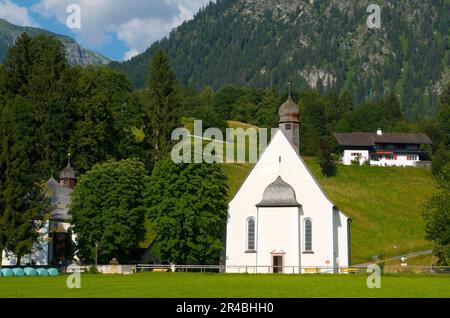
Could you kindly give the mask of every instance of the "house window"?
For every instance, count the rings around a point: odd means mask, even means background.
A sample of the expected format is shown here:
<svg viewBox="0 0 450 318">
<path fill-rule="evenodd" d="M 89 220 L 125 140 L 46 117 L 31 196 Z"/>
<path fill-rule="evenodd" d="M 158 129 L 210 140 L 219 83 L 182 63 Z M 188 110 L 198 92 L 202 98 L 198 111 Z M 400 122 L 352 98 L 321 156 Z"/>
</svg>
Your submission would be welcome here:
<svg viewBox="0 0 450 318">
<path fill-rule="evenodd" d="M 256 223 L 254 218 L 252 217 L 247 220 L 247 250 L 250 251 L 254 251 L 255 249 L 255 225 Z"/>
<path fill-rule="evenodd" d="M 313 251 L 313 236 L 312 220 L 310 219 L 306 219 L 304 223 L 305 242 L 304 245 L 304 252 L 308 253 Z"/>
<path fill-rule="evenodd" d="M 287 130 L 291 130 L 292 129 L 292 125 L 291 124 L 287 124 L 285 125 L 286 129 Z"/>
</svg>

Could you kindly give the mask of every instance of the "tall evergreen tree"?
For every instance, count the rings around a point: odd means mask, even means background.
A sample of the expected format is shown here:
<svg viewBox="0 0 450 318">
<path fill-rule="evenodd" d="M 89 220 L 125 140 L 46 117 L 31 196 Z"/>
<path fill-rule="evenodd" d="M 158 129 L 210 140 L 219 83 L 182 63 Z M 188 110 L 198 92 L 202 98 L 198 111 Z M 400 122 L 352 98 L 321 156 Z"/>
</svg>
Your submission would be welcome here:
<svg viewBox="0 0 450 318">
<path fill-rule="evenodd" d="M 171 144 L 171 135 L 174 129 L 180 127 L 180 113 L 181 103 L 178 84 L 175 74 L 172 70 L 169 59 L 163 50 L 158 50 L 150 64 L 150 71 L 148 79 L 148 89 L 144 103 L 144 108 L 146 115 L 146 122 L 147 142 L 152 146 L 154 159 L 159 160 L 170 151 Z"/>
<path fill-rule="evenodd" d="M 450 163 L 450 84 L 448 84 L 441 97 L 440 104 L 440 109 L 437 118 L 437 122 L 440 129 L 441 142 L 435 146 L 437 148 L 433 156 L 433 161 L 432 170 L 435 175 L 439 175 L 446 164 Z"/>
<path fill-rule="evenodd" d="M 6 98 L 6 73 L 4 69 L 3 65 L 0 64 L 0 108 L 4 107 L 3 106 L 3 104 Z"/>
<path fill-rule="evenodd" d="M 327 177 L 331 177 L 335 175 L 336 175 L 337 166 L 333 159 L 332 154 L 332 149 L 328 142 L 322 140 L 321 144 L 321 148 L 320 165 L 322 170 L 322 174 Z"/>
<path fill-rule="evenodd" d="M 35 152 L 35 158 L 31 161 L 42 177 L 48 177 L 52 169 L 56 169 L 58 163 L 63 161 L 64 155 L 67 151 L 66 144 L 69 136 L 70 114 L 69 102 L 71 90 L 70 86 L 72 79 L 67 73 L 68 66 L 62 44 L 56 39 L 47 35 L 40 35 L 32 38 L 24 33 L 9 51 L 4 65 L 6 73 L 6 87 L 9 94 L 21 96 L 28 100 L 30 106 L 29 110 L 32 115 L 32 123 L 34 140 L 33 145 Z"/>
<path fill-rule="evenodd" d="M 19 266 L 23 256 L 31 252 L 33 246 L 39 236 L 38 231 L 42 226 L 46 213 L 50 212 L 50 205 L 45 196 L 44 187 L 36 183 L 36 172 L 34 168 L 32 155 L 33 149 L 32 144 L 33 140 L 29 137 L 32 132 L 31 120 L 28 102 L 19 96 L 14 99 L 9 100 L 7 104 L 0 112 L 0 247 L 15 256 Z"/>
<path fill-rule="evenodd" d="M 440 109 L 438 115 L 438 121 L 441 128 L 444 134 L 445 138 L 444 142 L 445 142 L 447 146 L 450 146 L 450 82 L 446 87 L 440 99 Z"/>
</svg>

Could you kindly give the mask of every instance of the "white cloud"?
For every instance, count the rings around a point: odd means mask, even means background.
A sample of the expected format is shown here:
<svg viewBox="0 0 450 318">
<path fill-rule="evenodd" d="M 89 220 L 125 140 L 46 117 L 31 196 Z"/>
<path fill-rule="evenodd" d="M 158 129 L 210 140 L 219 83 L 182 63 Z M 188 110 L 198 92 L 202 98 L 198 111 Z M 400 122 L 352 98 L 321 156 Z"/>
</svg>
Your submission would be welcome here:
<svg viewBox="0 0 450 318">
<path fill-rule="evenodd" d="M 128 59 L 146 49 L 154 42 L 169 34 L 171 30 L 192 17 L 202 6 L 206 6 L 210 1 L 206 0 L 138 0 L 129 1 L 123 0 L 42 0 L 32 9 L 44 16 L 55 16 L 62 23 L 66 23 L 67 15 L 66 10 L 68 5 L 75 3 L 81 6 L 81 20 L 82 28 L 74 31 L 78 36 L 78 40 L 87 46 L 93 48 L 102 46 L 110 41 L 113 33 L 128 46 L 129 50 L 123 58 Z"/>
<path fill-rule="evenodd" d="M 14 3 L 10 0 L 0 0 L 0 18 L 4 19 L 11 23 L 22 26 L 38 26 L 29 15 L 27 7 L 21 7 Z"/>
<path fill-rule="evenodd" d="M 127 61 L 138 55 L 140 52 L 134 49 L 130 49 L 129 51 L 125 53 L 123 60 L 126 61 Z"/>
</svg>

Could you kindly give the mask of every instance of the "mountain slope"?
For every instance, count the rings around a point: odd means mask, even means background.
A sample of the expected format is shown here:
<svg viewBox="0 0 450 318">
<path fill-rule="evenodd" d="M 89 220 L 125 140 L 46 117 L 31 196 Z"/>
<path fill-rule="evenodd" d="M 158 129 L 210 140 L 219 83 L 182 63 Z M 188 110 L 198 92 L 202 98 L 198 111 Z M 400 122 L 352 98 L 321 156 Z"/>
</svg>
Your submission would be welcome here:
<svg viewBox="0 0 450 318">
<path fill-rule="evenodd" d="M 14 25 L 5 20 L 0 19 L 0 64 L 5 58 L 9 48 L 13 45 L 16 39 L 23 33 L 27 33 L 32 36 L 44 33 L 58 38 L 64 46 L 66 50 L 66 56 L 70 64 L 75 65 L 105 64 L 109 64 L 110 59 L 92 51 L 83 48 L 74 40 L 70 37 L 56 34 L 42 29 L 29 27 L 23 27 Z"/>
<path fill-rule="evenodd" d="M 333 90 L 337 92 L 349 90 L 358 102 L 394 91 L 400 95 L 404 113 L 410 117 L 435 113 L 438 95 L 442 88 L 442 84 L 450 78 L 449 63 L 449 47 L 450 3 L 444 0 L 406 1 L 387 0 L 378 2 L 382 9 L 382 29 L 370 29 L 366 26 L 368 1 L 334 0 L 298 0 L 219 0 L 198 13 L 192 21 L 185 23 L 173 31 L 168 38 L 154 44 L 144 53 L 124 63 L 112 63 L 112 66 L 124 70 L 137 87 L 143 87 L 149 61 L 157 49 L 162 48 L 168 52 L 178 76 L 183 83 L 200 88 L 207 85 L 217 88 L 230 84 L 247 85 L 254 87 L 274 86 L 285 90 L 287 81 L 291 79 L 299 90 L 310 87 L 325 91 Z"/>
</svg>

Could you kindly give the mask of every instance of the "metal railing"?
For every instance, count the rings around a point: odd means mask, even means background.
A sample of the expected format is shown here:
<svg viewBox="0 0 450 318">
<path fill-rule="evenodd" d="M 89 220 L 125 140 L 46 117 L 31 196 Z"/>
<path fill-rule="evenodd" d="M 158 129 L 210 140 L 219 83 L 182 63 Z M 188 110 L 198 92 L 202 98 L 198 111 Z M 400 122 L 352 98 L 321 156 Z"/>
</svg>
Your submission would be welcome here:
<svg viewBox="0 0 450 318">
<path fill-rule="evenodd" d="M 136 272 L 208 272 L 223 273 L 246 274 L 271 274 L 275 273 L 282 274 L 358 274 L 367 273 L 368 266 L 354 266 L 346 267 L 318 266 L 314 267 L 290 266 L 246 266 L 202 265 L 154 265 L 140 264 L 136 266 Z M 440 266 L 384 266 L 382 268 L 384 273 L 412 273 L 435 274 L 450 274 L 450 267 Z"/>
</svg>

